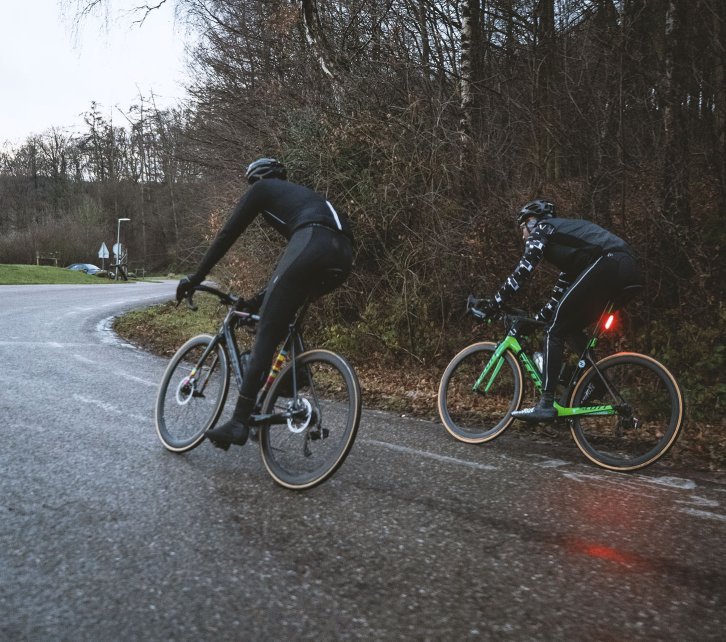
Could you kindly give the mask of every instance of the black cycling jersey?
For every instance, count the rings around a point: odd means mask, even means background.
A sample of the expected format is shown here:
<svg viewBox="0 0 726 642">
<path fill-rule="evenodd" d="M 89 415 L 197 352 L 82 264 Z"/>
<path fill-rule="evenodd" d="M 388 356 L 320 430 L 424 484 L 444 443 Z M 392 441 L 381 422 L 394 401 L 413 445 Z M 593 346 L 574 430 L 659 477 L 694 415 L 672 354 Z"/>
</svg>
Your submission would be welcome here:
<svg viewBox="0 0 726 642">
<path fill-rule="evenodd" d="M 495 295 L 496 304 L 500 305 L 510 296 L 516 292 L 531 275 L 534 269 L 543 259 L 561 270 L 550 299 L 535 317 L 541 320 L 548 321 L 564 293 L 581 272 L 601 257 L 611 253 L 624 253 L 632 256 L 631 249 L 625 241 L 607 230 L 591 222 L 579 219 L 548 218 L 540 220 L 525 243 L 524 254 L 512 273 Z"/>
<path fill-rule="evenodd" d="M 205 254 L 195 275 L 201 281 L 229 249 L 255 218 L 259 215 L 277 231 L 289 240 L 295 231 L 308 225 L 318 225 L 339 231 L 352 240 L 352 234 L 349 222 L 345 215 L 336 211 L 323 195 L 303 186 L 281 179 L 267 178 L 254 183 L 238 202 L 229 218 Z"/>
</svg>

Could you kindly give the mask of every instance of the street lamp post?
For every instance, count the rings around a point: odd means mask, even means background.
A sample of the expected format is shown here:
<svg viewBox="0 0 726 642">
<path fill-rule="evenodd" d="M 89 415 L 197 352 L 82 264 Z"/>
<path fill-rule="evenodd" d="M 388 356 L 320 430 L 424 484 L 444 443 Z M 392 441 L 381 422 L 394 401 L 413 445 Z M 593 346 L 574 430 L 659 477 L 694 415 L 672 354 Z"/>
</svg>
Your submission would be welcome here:
<svg viewBox="0 0 726 642">
<path fill-rule="evenodd" d="M 118 281 L 119 271 L 119 267 L 121 263 L 122 257 L 122 250 L 120 240 L 120 232 L 121 222 L 127 222 L 131 220 L 130 218 L 119 218 L 117 225 L 117 237 L 116 252 L 117 250 L 116 259 L 116 272 L 115 277 Z"/>
</svg>

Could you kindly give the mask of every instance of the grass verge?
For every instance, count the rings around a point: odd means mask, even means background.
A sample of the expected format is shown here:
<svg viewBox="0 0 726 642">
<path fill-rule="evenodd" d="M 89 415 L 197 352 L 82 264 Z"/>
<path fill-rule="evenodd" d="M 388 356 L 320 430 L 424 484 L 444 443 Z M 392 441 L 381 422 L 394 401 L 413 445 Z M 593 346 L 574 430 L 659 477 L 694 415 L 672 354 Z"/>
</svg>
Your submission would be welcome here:
<svg viewBox="0 0 726 642">
<path fill-rule="evenodd" d="M 89 275 L 79 271 L 75 271 L 49 266 L 20 265 L 8 264 L 0 264 L 0 285 L 52 284 L 76 284 L 109 283 L 109 280 Z"/>
</svg>

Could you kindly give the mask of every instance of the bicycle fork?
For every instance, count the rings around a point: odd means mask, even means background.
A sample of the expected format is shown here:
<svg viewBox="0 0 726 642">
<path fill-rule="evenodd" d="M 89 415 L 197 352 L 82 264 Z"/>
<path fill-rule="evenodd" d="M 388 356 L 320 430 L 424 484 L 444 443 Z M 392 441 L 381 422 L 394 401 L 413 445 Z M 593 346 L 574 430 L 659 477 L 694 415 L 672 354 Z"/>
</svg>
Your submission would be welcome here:
<svg viewBox="0 0 726 642">
<path fill-rule="evenodd" d="M 508 335 L 503 341 L 498 344 L 492 356 L 489 360 L 484 369 L 472 386 L 473 391 L 485 394 L 489 392 L 504 363 L 505 358 L 504 355 L 508 350 L 518 357 L 526 356 L 522 351 L 521 345 L 515 337 Z M 532 363 L 529 359 L 521 359 L 528 371 L 535 381 L 535 385 L 541 388 L 541 383 Z M 484 390 L 480 390 L 484 383 Z"/>
<path fill-rule="evenodd" d="M 204 374 L 203 364 L 211 352 L 216 349 L 219 340 L 215 339 L 206 347 L 201 356 L 188 375 L 179 384 L 176 391 L 177 401 L 180 405 L 184 405 L 190 401 L 192 397 L 203 397 L 206 386 L 219 360 L 219 356 L 216 353 L 206 371 L 206 375 L 197 379 L 197 375 L 201 372 Z M 185 397 L 180 396 L 185 394 Z"/>
</svg>

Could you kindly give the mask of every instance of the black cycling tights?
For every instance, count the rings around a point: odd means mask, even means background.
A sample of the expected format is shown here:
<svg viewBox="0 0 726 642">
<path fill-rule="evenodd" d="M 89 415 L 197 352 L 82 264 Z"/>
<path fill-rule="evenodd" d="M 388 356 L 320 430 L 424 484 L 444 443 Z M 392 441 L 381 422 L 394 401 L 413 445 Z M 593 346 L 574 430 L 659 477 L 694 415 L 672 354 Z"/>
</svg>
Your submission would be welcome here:
<svg viewBox="0 0 726 642">
<path fill-rule="evenodd" d="M 242 388 L 235 412 L 235 418 L 241 421 L 247 418 L 253 409 L 255 399 L 271 367 L 276 348 L 286 337 L 290 324 L 299 308 L 310 298 L 315 298 L 332 291 L 344 282 L 352 267 L 353 256 L 352 245 L 349 239 L 339 232 L 315 225 L 299 229 L 292 236 L 267 286 L 260 312 L 260 321 L 257 328 L 255 343 L 245 370 Z M 331 279 L 330 268 L 341 270 Z"/>
<path fill-rule="evenodd" d="M 602 257 L 581 273 L 575 281 L 564 294 L 544 335 L 545 372 L 544 393 L 554 393 L 556 388 L 562 364 L 564 346 L 566 339 L 576 349 L 581 352 L 585 346 L 581 331 L 599 318 L 606 304 L 628 286 L 640 284 L 640 272 L 633 258 L 624 253 L 613 253 Z"/>
</svg>

